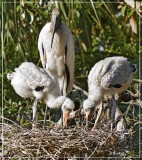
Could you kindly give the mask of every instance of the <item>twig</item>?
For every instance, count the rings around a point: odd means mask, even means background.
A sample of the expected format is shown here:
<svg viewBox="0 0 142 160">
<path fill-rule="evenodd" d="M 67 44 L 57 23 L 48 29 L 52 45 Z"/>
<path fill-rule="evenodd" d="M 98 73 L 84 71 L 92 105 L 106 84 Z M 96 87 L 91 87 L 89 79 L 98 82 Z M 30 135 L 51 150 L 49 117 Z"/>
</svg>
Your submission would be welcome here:
<svg viewBox="0 0 142 160">
<path fill-rule="evenodd" d="M 88 92 L 87 92 L 81 88 L 74 84 L 73 87 L 75 89 L 77 89 L 83 91 L 83 93 L 87 96 L 88 96 Z"/>
<path fill-rule="evenodd" d="M 46 105 L 44 118 L 44 127 L 46 124 L 47 112 L 48 106 Z"/>
<path fill-rule="evenodd" d="M 2 118 L 5 120 L 9 121 L 16 125 L 17 126 L 21 129 L 24 129 L 22 127 L 13 121 L 7 118 L 6 118 L 3 116 Z"/>
</svg>

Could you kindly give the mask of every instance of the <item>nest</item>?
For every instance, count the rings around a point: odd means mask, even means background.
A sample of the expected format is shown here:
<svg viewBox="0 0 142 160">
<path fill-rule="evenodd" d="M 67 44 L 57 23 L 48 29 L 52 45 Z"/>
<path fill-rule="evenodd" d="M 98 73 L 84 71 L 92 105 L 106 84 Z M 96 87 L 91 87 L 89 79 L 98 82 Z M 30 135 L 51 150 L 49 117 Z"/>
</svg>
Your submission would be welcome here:
<svg viewBox="0 0 142 160">
<path fill-rule="evenodd" d="M 46 128 L 41 128 L 34 130 L 21 128 L 20 126 L 15 125 L 3 124 L 3 154 L 2 156 L 6 159 L 10 158 L 25 159 L 35 158 L 42 159 L 51 159 L 55 160 L 62 159 L 72 160 L 79 159 L 88 159 L 93 157 L 97 158 L 106 157 L 126 157 L 126 152 L 125 147 L 127 144 L 130 136 L 128 133 L 116 132 L 111 133 L 106 124 L 101 126 L 101 123 L 99 128 L 93 132 L 89 129 L 87 130 L 82 126 L 69 127 L 69 128 L 63 130 L 62 128 L 51 128 L 47 126 Z"/>
</svg>

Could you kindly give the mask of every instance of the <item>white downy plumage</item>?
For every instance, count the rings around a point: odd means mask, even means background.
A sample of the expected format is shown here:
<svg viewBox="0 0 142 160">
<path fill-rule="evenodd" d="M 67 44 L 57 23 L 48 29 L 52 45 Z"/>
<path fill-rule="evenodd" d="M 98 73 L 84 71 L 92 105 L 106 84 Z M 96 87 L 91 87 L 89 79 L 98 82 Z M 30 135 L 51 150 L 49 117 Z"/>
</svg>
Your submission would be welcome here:
<svg viewBox="0 0 142 160">
<path fill-rule="evenodd" d="M 39 100 L 43 99 L 46 104 L 48 107 L 53 108 L 57 108 L 61 107 L 61 108 L 63 112 L 63 127 L 66 127 L 67 123 L 68 118 L 69 120 L 69 115 L 70 111 L 74 109 L 74 103 L 68 98 L 61 95 L 58 81 L 56 76 L 47 69 L 45 70 L 41 68 L 30 62 L 23 62 L 19 67 L 15 69 L 15 72 L 11 72 L 13 73 L 7 75 L 8 79 L 12 80 L 11 81 L 11 84 L 18 95 L 24 98 L 28 98 L 35 97 L 35 101 L 33 105 L 33 127 L 36 127 L 37 123 L 36 109 L 38 100 Z"/>
<path fill-rule="evenodd" d="M 66 96 L 68 92 L 68 91 L 72 90 L 74 78 L 74 67 L 75 53 L 74 48 L 73 37 L 71 32 L 67 25 L 62 22 L 61 21 L 61 11 L 59 8 L 55 8 L 52 13 L 52 17 L 51 22 L 47 23 L 42 29 L 39 35 L 38 42 L 38 47 L 43 68 L 47 68 L 48 69 L 56 75 L 57 75 L 59 84 L 60 85 L 60 89 L 63 95 Z"/>
<path fill-rule="evenodd" d="M 102 102 L 103 100 L 104 95 L 107 94 L 113 95 L 116 93 L 122 92 L 123 91 L 127 89 L 130 85 L 132 81 L 132 72 L 135 72 L 136 68 L 135 65 L 131 64 L 126 60 L 128 59 L 121 56 L 116 56 L 112 57 L 109 57 L 102 60 L 95 64 L 95 65 L 91 70 L 88 77 L 88 84 L 89 92 L 88 99 L 84 101 L 83 107 L 86 112 L 86 126 L 88 126 L 88 119 L 92 110 Z M 116 107 L 116 103 L 114 98 L 113 100 L 113 104 L 111 116 L 112 120 L 113 121 L 115 115 Z M 99 106 L 101 106 L 98 113 L 94 126 L 92 130 L 94 130 L 100 117 L 102 110 L 102 105 Z M 112 125 L 113 123 L 111 124 L 111 128 L 112 130 Z"/>
</svg>

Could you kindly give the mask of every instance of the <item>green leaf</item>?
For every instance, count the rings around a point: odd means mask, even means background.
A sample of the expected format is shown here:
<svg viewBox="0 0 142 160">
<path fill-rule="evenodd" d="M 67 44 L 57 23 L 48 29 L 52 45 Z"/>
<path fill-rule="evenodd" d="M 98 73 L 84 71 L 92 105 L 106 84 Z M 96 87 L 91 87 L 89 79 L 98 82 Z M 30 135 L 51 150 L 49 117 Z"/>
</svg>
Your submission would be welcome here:
<svg viewBox="0 0 142 160">
<path fill-rule="evenodd" d="M 132 9 L 128 9 L 127 13 L 127 17 L 130 18 L 136 10 L 135 8 L 130 8 Z"/>
<path fill-rule="evenodd" d="M 126 5 L 121 8 L 121 12 L 123 16 L 125 15 L 126 7 Z"/>
<path fill-rule="evenodd" d="M 81 44 L 85 52 L 86 50 L 87 52 L 87 48 L 85 44 L 85 43 L 82 42 Z"/>
<path fill-rule="evenodd" d="M 31 25 L 34 20 L 34 16 L 33 13 L 29 10 L 28 9 L 26 10 L 29 14 L 31 19 L 30 23 Z"/>
</svg>

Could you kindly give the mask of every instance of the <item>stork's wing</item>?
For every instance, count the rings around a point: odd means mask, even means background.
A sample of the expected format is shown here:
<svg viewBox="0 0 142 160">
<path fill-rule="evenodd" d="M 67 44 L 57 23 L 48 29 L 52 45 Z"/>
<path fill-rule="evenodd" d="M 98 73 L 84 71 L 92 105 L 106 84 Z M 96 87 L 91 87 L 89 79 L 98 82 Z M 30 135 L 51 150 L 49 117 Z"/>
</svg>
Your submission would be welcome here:
<svg viewBox="0 0 142 160">
<path fill-rule="evenodd" d="M 38 48 L 40 56 L 41 62 L 44 69 L 46 66 L 46 60 L 47 62 L 46 57 L 47 59 L 46 55 L 48 51 L 47 48 L 51 45 L 49 44 L 50 38 L 50 33 L 51 35 L 50 31 L 50 27 L 51 23 L 49 23 L 45 24 L 45 25 L 42 29 L 39 35 L 38 42 Z"/>
<path fill-rule="evenodd" d="M 44 49 L 42 39 L 42 35 L 39 35 L 38 44 L 38 48 L 40 56 L 41 62 L 44 69 L 46 65 L 45 55 L 44 54 Z"/>
<path fill-rule="evenodd" d="M 66 64 L 66 68 L 68 68 L 69 76 L 69 83 L 67 88 L 67 92 L 71 90 L 73 86 L 74 80 L 74 68 L 75 54 L 74 45 L 73 38 L 72 34 L 70 34 L 67 44 L 67 48 L 65 58 Z"/>
<path fill-rule="evenodd" d="M 15 71 L 23 77 L 26 81 L 30 87 L 30 88 L 35 89 L 38 87 L 42 87 L 45 88 L 45 87 L 50 89 L 52 86 L 53 85 L 52 82 L 51 78 L 44 71 L 40 70 L 41 69 L 32 63 L 28 62 L 26 62 L 22 63 L 19 67 L 20 68 L 16 68 Z"/>
<path fill-rule="evenodd" d="M 105 86 L 105 82 L 107 82 L 106 87 L 108 84 L 108 87 L 112 87 L 119 88 L 123 86 L 123 84 L 126 84 L 124 83 L 129 82 L 130 74 L 131 74 L 130 67 L 126 65 L 121 65 L 116 69 L 112 68 L 109 72 L 104 75 L 106 76 L 104 76 L 102 81 L 104 84 Z"/>
</svg>

